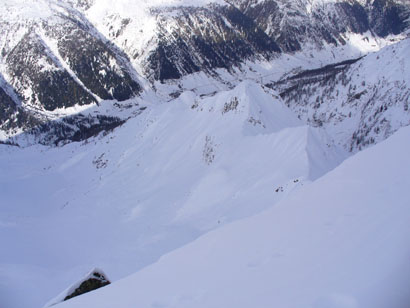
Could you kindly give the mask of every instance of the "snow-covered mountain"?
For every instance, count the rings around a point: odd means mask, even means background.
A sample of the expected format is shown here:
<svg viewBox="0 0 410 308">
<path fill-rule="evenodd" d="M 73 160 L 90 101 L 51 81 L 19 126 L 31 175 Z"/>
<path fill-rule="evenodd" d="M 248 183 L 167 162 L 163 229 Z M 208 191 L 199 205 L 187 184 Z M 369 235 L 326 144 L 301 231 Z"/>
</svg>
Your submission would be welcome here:
<svg viewBox="0 0 410 308">
<path fill-rule="evenodd" d="M 102 268 L 115 283 L 94 293 L 72 299 L 61 307 L 117 306 L 121 307 L 251 307 L 381 307 L 401 308 L 407 297 L 400 294 L 407 282 L 399 272 L 408 273 L 407 176 L 408 139 L 410 119 L 410 61 L 410 4 L 403 0 L 231 0 L 137 0 L 0 0 L 0 244 L 0 308 L 40 308 L 48 301 L 54 305 L 73 293 L 94 274 L 89 269 Z"/>
<path fill-rule="evenodd" d="M 126 56 L 102 36 L 98 32 L 80 12 L 66 5 L 60 1 L 49 1 L 41 0 L 29 1 L 16 0 L 1 2 L 2 8 L 0 12 L 1 49 L 0 70 L 2 88 L 12 88 L 16 98 L 13 108 L 8 108 L 7 114 L 0 117 L 1 129 L 15 134 L 20 129 L 27 129 L 58 117 L 59 109 L 84 105 L 97 104 L 102 100 L 114 99 L 121 101 L 128 99 L 138 94 L 141 88 L 137 81 L 137 75 L 128 62 Z"/>
<path fill-rule="evenodd" d="M 324 127 L 337 144 L 344 146 L 348 151 L 356 151 L 385 139 L 401 127 L 410 125 L 410 113 L 409 109 L 410 99 L 410 61 L 408 54 L 410 47 L 410 39 L 406 39 L 398 43 L 387 47 L 376 53 L 371 54 L 357 61 L 346 62 L 328 66 L 318 69 L 298 72 L 286 77 L 271 86 L 280 92 L 281 96 L 289 107 L 294 110 L 299 117 L 311 125 Z"/>
<path fill-rule="evenodd" d="M 221 92 L 212 96 L 197 97 L 191 92 L 183 94 L 173 102 L 154 105 L 148 108 L 139 116 L 131 119 L 113 132 L 82 143 L 75 142 L 61 147 L 32 146 L 23 149 L 0 144 L 0 191 L 2 206 L 0 217 L 0 241 L 5 248 L 0 258 L 2 281 L 7 283 L 0 288 L 2 304 L 8 307 L 37 307 L 53 297 L 94 267 L 101 267 L 114 281 L 156 261 L 161 255 L 193 240 L 204 233 L 238 219 L 259 213 L 339 164 L 347 156 L 343 150 L 332 145 L 323 131 L 303 124 L 283 103 L 276 93 L 253 82 L 245 81 L 232 90 Z"/>
<path fill-rule="evenodd" d="M 106 100 L 125 101 L 140 94 L 143 87 L 157 89 L 159 81 L 175 80 L 199 72 L 220 79 L 221 69 L 231 74 L 244 69 L 247 62 L 267 62 L 271 65 L 283 61 L 279 54 L 300 52 L 305 57 L 312 57 L 320 51 L 327 55 L 315 64 L 328 64 L 349 59 L 379 48 L 405 36 L 409 28 L 410 12 L 409 3 L 394 0 L 350 1 L 341 0 L 335 1 L 221 1 L 202 0 L 197 2 L 177 0 L 159 1 L 137 1 L 122 0 L 114 2 L 102 0 L 94 1 L 13 0 L 2 2 L 0 32 L 1 59 L 0 64 L 1 95 L 5 102 L 0 115 L 0 128 L 4 133 L 2 139 L 32 129 L 34 134 L 51 129 L 49 122 L 79 111 L 80 106 L 94 105 Z M 124 119 L 101 117 L 93 115 L 86 120 L 93 125 L 75 125 L 59 122 L 56 127 L 52 125 L 52 131 L 61 131 L 59 140 L 78 140 L 74 135 L 88 136 L 119 125 Z M 76 119 L 69 122 L 82 121 Z"/>
<path fill-rule="evenodd" d="M 200 1 L 196 2 L 170 1 L 159 1 L 134 4 L 130 1 L 123 0 L 113 7 L 109 1 L 96 1 L 85 13 L 101 32 L 112 40 L 125 51 L 136 65 L 145 69 L 145 76 L 162 80 L 175 78 L 207 68 L 229 68 L 234 64 L 249 58 L 261 58 L 268 59 L 278 52 L 294 52 L 308 47 L 321 48 L 328 46 L 355 45 L 351 35 L 356 34 L 367 40 L 374 38 L 384 38 L 390 35 L 399 35 L 409 28 L 409 19 L 410 13 L 408 4 L 386 0 L 369 1 L 365 3 L 353 1 L 310 1 L 306 0 L 292 1 L 285 0 L 273 1 Z"/>
<path fill-rule="evenodd" d="M 337 168 L 317 181 L 298 190 L 294 195 L 261 214 L 228 225 L 207 234 L 187 245 L 162 257 L 158 262 L 134 274 L 107 287 L 55 306 L 60 308 L 109 307 L 115 306 L 123 308 L 142 307 L 272 307 L 355 308 L 364 307 L 385 308 L 407 308 L 410 300 L 408 285 L 410 281 L 410 208 L 409 183 L 410 128 L 406 127 L 387 140 L 348 159 Z"/>
<path fill-rule="evenodd" d="M 231 1 L 248 16 L 255 20 L 260 27 L 281 46 L 283 51 L 293 51 L 305 48 L 308 43 L 318 46 L 323 46 L 323 44 L 342 45 L 350 43 L 350 35 L 354 33 L 362 35 L 366 34 L 377 37 L 385 37 L 400 34 L 408 28 L 409 6 L 405 1 L 376 0 L 359 0 L 355 1 L 331 0 L 250 0 L 246 1 L 238 0 Z"/>
</svg>

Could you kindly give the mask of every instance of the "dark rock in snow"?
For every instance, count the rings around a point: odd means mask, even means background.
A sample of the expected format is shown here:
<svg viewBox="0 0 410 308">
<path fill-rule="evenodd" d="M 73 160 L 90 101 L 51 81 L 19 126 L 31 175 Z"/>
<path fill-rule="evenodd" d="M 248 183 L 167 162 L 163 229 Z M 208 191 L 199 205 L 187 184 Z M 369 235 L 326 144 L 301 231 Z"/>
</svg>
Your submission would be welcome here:
<svg viewBox="0 0 410 308">
<path fill-rule="evenodd" d="M 64 301 L 68 300 L 72 298 L 89 292 L 105 286 L 109 284 L 110 284 L 110 282 L 101 271 L 95 270 L 85 279 L 85 280 L 81 282 L 79 286 L 77 287 L 69 294 L 64 298 Z"/>
</svg>

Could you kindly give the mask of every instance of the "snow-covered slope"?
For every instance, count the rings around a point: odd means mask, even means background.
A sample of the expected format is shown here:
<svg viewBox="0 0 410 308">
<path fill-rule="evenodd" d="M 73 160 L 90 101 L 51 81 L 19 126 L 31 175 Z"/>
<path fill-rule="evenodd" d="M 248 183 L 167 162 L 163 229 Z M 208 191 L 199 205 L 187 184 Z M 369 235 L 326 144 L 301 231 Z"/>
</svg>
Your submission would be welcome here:
<svg viewBox="0 0 410 308">
<path fill-rule="evenodd" d="M 303 125 L 281 101 L 276 93 L 253 82 L 245 81 L 232 90 L 202 97 L 186 92 L 177 99 L 167 103 L 148 105 L 142 114 L 128 121 L 109 135 L 103 135 L 82 143 L 72 143 L 61 147 L 49 148 L 38 146 L 19 148 L 0 145 L 0 192 L 1 198 L 0 227 L 0 240 L 3 248 L 0 257 L 1 304 L 9 308 L 38 307 L 76 281 L 93 267 L 101 267 L 114 280 L 128 275 L 157 260 L 161 255 L 193 240 L 202 234 L 234 220 L 252 215 L 270 207 L 290 193 L 335 167 L 345 156 L 344 152 L 330 144 L 327 137 L 320 130 Z"/>
<path fill-rule="evenodd" d="M 274 88 L 278 90 L 288 106 L 296 112 L 301 119 L 314 126 L 322 126 L 336 142 L 352 152 L 385 139 L 399 128 L 410 124 L 410 59 L 407 54 L 410 49 L 410 39 L 406 39 L 398 43 L 384 48 L 379 52 L 370 54 L 352 65 L 341 65 L 334 67 L 326 67 L 317 70 L 301 72 L 295 76 L 291 76 L 275 84 Z"/>
<path fill-rule="evenodd" d="M 109 307 L 129 308 L 136 307 L 222 307 L 351 308 L 367 307 L 382 308 L 407 308 L 410 300 L 408 289 L 410 281 L 410 198 L 408 193 L 410 166 L 407 161 L 410 154 L 410 127 L 402 129 L 387 140 L 348 159 L 342 165 L 315 182 L 302 188 L 289 198 L 261 214 L 228 225 L 204 235 L 194 242 L 163 257 L 156 263 L 127 278 L 101 289 L 57 306 L 62 308 Z"/>
<path fill-rule="evenodd" d="M 337 172 L 311 186 L 313 191 L 301 193 L 309 204 L 301 210 L 298 202 L 284 200 L 339 165 L 348 154 L 334 142 L 353 152 L 383 140 L 401 127 L 409 124 L 409 78 L 408 48 L 409 4 L 401 0 L 347 1 L 307 0 L 247 1 L 195 0 L 116 1 L 94 0 L 0 0 L 0 244 L 0 308 L 38 308 L 95 267 L 102 267 L 115 281 L 156 262 L 161 256 L 231 222 L 258 214 L 283 201 L 277 209 L 244 222 L 250 238 L 231 225 L 236 235 L 221 231 L 221 239 L 236 241 L 241 237 L 254 254 L 244 253 L 243 257 L 252 259 L 244 277 L 231 276 L 240 284 L 255 282 L 250 298 L 259 292 L 269 301 L 274 296 L 255 279 L 273 271 L 260 242 L 252 231 L 254 223 L 273 233 L 282 230 L 286 235 L 272 235 L 281 246 L 300 255 L 305 251 L 309 264 L 334 243 L 329 238 L 319 245 L 326 233 L 326 226 L 308 228 L 309 224 L 327 217 L 344 232 L 344 218 L 336 220 L 343 198 L 336 199 L 334 210 L 313 202 L 313 195 L 324 189 L 323 202 L 330 202 L 331 184 Z M 308 291 L 299 298 L 327 307 L 329 302 L 354 304 L 364 294 L 341 290 L 325 289 L 331 265 L 341 261 L 331 254 L 321 277 L 311 285 L 314 291 L 323 287 L 323 298 L 311 299 Z M 368 251 L 362 240 L 372 233 L 356 226 L 368 222 L 361 218 L 347 225 L 358 232 L 356 245 L 365 258 Z M 317 69 L 321 66 L 364 55 L 400 40 L 404 40 L 358 61 Z M 354 192 L 366 206 L 373 201 L 361 172 L 356 183 L 364 186 L 363 195 Z M 218 304 L 200 290 L 190 293 L 188 297 L 212 307 Z M 301 272 L 307 269 L 295 253 L 285 265 L 284 274 L 296 263 Z M 390 189 L 376 204 L 388 216 L 390 212 L 380 202 L 400 193 Z M 312 236 L 314 250 L 302 245 L 301 233 Z M 242 280 L 260 264 L 269 264 L 247 282 Z M 221 250 L 221 262 L 232 257 L 229 251 Z M 163 300 L 152 302 L 153 306 L 169 305 L 169 298 Z M 290 275 L 287 291 L 298 278 Z M 226 296 L 228 308 L 237 299 Z M 351 265 L 363 265 L 360 258 Z M 322 270 L 313 262 L 314 272 Z M 276 300 L 286 300 L 287 292 Z M 339 249 L 352 249 L 347 243 Z M 291 232 L 298 222 L 302 227 Z M 3 141 L 20 147 L 5 146 Z M 277 223 L 270 226 L 264 219 Z M 386 260 L 395 256 L 386 253 Z M 309 214 L 323 211 L 323 215 Z M 173 304 L 179 306 L 179 297 Z"/>
</svg>

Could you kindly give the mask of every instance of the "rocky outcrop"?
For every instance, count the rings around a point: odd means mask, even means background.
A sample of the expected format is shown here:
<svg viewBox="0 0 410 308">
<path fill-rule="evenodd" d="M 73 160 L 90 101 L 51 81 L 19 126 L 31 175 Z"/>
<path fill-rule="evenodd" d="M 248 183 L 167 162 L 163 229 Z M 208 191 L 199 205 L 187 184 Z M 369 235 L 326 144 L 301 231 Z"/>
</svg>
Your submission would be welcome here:
<svg viewBox="0 0 410 308">
<path fill-rule="evenodd" d="M 80 283 L 78 287 L 77 287 L 68 294 L 64 299 L 64 301 L 68 300 L 72 298 L 89 292 L 105 286 L 110 284 L 110 282 L 105 276 L 105 274 L 98 270 L 94 270 L 89 276 Z"/>
<path fill-rule="evenodd" d="M 50 307 L 73 298 L 81 295 L 95 290 L 108 285 L 111 283 L 106 274 L 100 269 L 95 268 L 90 271 L 87 275 L 72 285 L 53 299 L 48 302 L 44 307 Z"/>
</svg>

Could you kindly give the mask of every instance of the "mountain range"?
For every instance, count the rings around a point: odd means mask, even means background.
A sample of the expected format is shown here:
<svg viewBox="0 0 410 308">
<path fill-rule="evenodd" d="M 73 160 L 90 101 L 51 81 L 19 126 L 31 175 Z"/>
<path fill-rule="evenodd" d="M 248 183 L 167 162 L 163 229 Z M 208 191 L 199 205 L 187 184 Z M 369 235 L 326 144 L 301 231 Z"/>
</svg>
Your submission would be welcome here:
<svg viewBox="0 0 410 308">
<path fill-rule="evenodd" d="M 235 75 L 231 79 L 250 78 L 243 73 L 249 62 L 283 63 L 283 55 L 299 55 L 315 58 L 314 54 L 325 53 L 312 65 L 316 68 L 356 58 L 406 36 L 410 25 L 410 10 L 407 2 L 387 0 L 365 1 L 284 1 L 200 1 L 187 4 L 182 1 L 165 1 L 147 2 L 120 1 L 114 5 L 107 1 L 84 1 L 15 0 L 3 2 L 1 14 L 1 34 L 0 93 L 2 100 L 0 126 L 4 140 L 25 132 L 37 135 L 41 132 L 52 130 L 57 140 L 79 140 L 119 125 L 125 119 L 118 119 L 102 114 L 84 119 L 75 118 L 74 122 L 82 124 L 73 126 L 60 119 L 77 113 L 80 107 L 99 105 L 103 100 L 122 102 L 139 96 L 143 90 L 156 90 L 166 83 L 184 89 L 182 78 L 202 73 L 212 79 L 224 79 L 220 75 Z M 261 82 L 278 81 L 276 75 Z M 50 143 L 49 139 L 37 138 L 37 142 Z M 301 64 L 300 70 L 311 68 Z M 272 68 L 267 74 L 278 71 Z M 91 131 L 85 132 L 84 126 Z M 57 121 L 56 125 L 48 125 Z"/>
<path fill-rule="evenodd" d="M 410 275 L 408 226 L 407 165 L 410 112 L 410 2 L 403 0 L 137 0 L 0 0 L 0 243 L 0 308 L 80 307 L 287 307 L 342 308 L 375 307 L 405 308 L 410 299 L 405 290 Z M 95 273 L 113 284 L 60 303 Z"/>
</svg>

